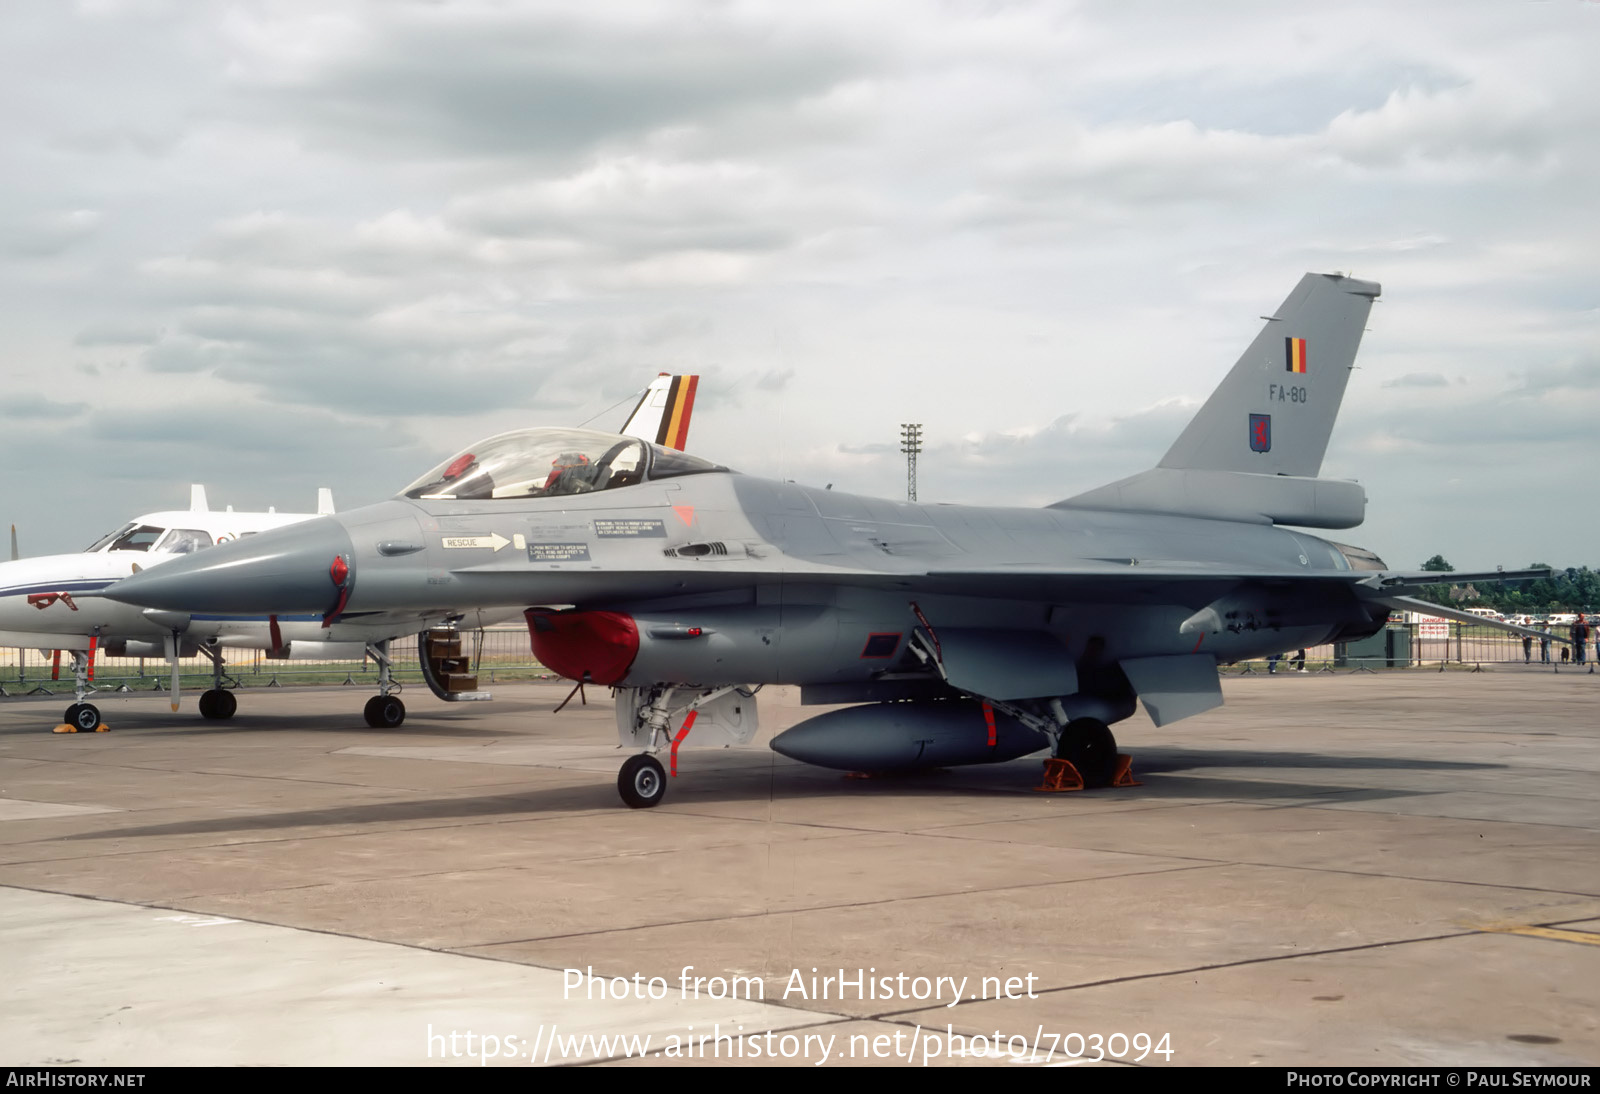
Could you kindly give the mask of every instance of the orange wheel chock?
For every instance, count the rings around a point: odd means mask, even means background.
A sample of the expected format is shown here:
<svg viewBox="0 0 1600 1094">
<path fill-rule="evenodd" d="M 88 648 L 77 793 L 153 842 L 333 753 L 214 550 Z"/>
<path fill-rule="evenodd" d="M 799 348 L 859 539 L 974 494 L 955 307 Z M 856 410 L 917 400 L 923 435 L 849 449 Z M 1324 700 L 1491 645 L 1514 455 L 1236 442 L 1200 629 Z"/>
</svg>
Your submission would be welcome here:
<svg viewBox="0 0 1600 1094">
<path fill-rule="evenodd" d="M 1039 792 L 1053 793 L 1083 790 L 1085 785 L 1079 770 L 1068 760 L 1051 758 L 1044 761 L 1044 772 L 1042 784 L 1032 789 Z"/>
<path fill-rule="evenodd" d="M 1118 753 L 1116 759 L 1115 772 L 1110 785 L 1115 788 L 1134 787 L 1144 785 L 1133 778 L 1131 768 L 1132 760 L 1130 755 Z"/>
<path fill-rule="evenodd" d="M 1075 791 L 1085 789 L 1085 784 L 1081 774 L 1071 762 L 1063 759 L 1052 758 L 1044 760 L 1044 773 L 1042 785 L 1032 788 L 1039 792 L 1054 793 Z M 1132 760 L 1130 755 L 1118 753 L 1116 759 L 1113 776 L 1108 785 L 1114 788 L 1136 787 L 1143 785 L 1132 777 Z"/>
</svg>

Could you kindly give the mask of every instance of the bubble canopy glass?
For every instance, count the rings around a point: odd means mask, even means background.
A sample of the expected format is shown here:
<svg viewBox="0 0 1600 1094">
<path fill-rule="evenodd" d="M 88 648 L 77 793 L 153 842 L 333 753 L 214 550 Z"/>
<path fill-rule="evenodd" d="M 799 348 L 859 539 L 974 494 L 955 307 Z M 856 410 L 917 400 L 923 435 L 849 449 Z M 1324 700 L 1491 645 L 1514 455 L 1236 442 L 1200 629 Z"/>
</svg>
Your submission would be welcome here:
<svg viewBox="0 0 1600 1094">
<path fill-rule="evenodd" d="M 488 438 L 445 460 L 402 491 L 402 496 L 415 499 L 491 499 L 560 496 L 614 489 L 644 481 L 727 469 L 704 460 L 633 437 L 579 429 L 541 428 L 509 432 Z"/>
</svg>

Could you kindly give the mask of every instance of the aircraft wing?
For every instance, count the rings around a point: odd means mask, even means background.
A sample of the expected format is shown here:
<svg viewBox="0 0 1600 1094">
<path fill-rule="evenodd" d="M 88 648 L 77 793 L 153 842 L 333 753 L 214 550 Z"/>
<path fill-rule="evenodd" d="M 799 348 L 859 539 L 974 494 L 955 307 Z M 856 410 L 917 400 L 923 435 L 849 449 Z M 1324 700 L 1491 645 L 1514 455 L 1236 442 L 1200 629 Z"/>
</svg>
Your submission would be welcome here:
<svg viewBox="0 0 1600 1094">
<path fill-rule="evenodd" d="M 21 649 L 38 649 L 87 650 L 90 646 L 90 635 L 86 633 L 80 634 L 8 630 L 0 632 L 0 647 L 15 647 Z"/>
<path fill-rule="evenodd" d="M 1375 601 L 1397 610 L 1416 612 L 1465 623 L 1482 625 L 1524 636 L 1566 642 L 1571 641 L 1554 633 L 1525 627 L 1451 608 L 1409 597 L 1397 596 L 1380 598 Z"/>
</svg>

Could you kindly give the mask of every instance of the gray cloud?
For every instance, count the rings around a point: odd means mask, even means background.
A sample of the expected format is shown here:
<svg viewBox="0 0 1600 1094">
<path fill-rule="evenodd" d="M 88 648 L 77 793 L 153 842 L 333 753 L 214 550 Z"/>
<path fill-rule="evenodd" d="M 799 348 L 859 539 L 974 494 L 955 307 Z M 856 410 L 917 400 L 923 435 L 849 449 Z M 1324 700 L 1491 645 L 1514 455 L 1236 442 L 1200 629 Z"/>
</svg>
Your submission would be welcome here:
<svg viewBox="0 0 1600 1094">
<path fill-rule="evenodd" d="M 688 7 L 622 9 L 598 20 L 575 9 L 506 9 L 474 4 L 453 10 L 418 5 L 369 7 L 361 26 L 313 57 L 267 47 L 256 53 L 244 86 L 308 132 L 345 147 L 400 156 L 491 156 L 524 159 L 549 153 L 564 154 L 750 105 L 814 94 L 860 70 L 864 61 L 855 49 L 833 36 L 727 12 L 717 19 Z"/>
<path fill-rule="evenodd" d="M 76 418 L 89 409 L 86 402 L 62 402 L 32 393 L 11 394 L 0 400 L 0 417 L 22 420 L 58 420 Z"/>
<path fill-rule="evenodd" d="M 1384 381 L 1382 386 L 1386 388 L 1409 387 L 1422 388 L 1447 387 L 1450 383 L 1442 374 L 1435 372 L 1418 372 L 1406 374 L 1391 380 Z"/>
<path fill-rule="evenodd" d="M 1600 390 L 1600 358 L 1564 365 L 1556 365 L 1531 368 L 1520 374 L 1518 381 L 1511 389 L 1511 394 L 1522 396 L 1538 396 L 1560 392 L 1585 393 Z"/>
</svg>

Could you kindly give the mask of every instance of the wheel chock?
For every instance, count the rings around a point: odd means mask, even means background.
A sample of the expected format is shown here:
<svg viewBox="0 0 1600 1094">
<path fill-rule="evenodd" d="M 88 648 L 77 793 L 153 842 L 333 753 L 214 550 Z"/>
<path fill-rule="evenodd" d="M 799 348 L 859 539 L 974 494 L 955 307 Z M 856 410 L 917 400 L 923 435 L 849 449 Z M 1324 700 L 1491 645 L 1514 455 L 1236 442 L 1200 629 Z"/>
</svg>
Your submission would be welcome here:
<svg viewBox="0 0 1600 1094">
<path fill-rule="evenodd" d="M 1143 785 L 1132 777 L 1131 765 L 1132 760 L 1130 755 L 1118 753 L 1116 757 L 1115 773 L 1110 785 L 1114 788 L 1137 787 Z"/>
<path fill-rule="evenodd" d="M 1071 762 L 1063 759 L 1052 758 L 1044 760 L 1044 772 L 1042 785 L 1033 788 L 1036 792 L 1054 793 L 1076 791 L 1084 789 L 1085 785 L 1081 774 Z"/>
<path fill-rule="evenodd" d="M 79 731 L 75 726 L 63 723 L 53 728 L 52 732 L 59 734 L 75 733 Z"/>
</svg>

